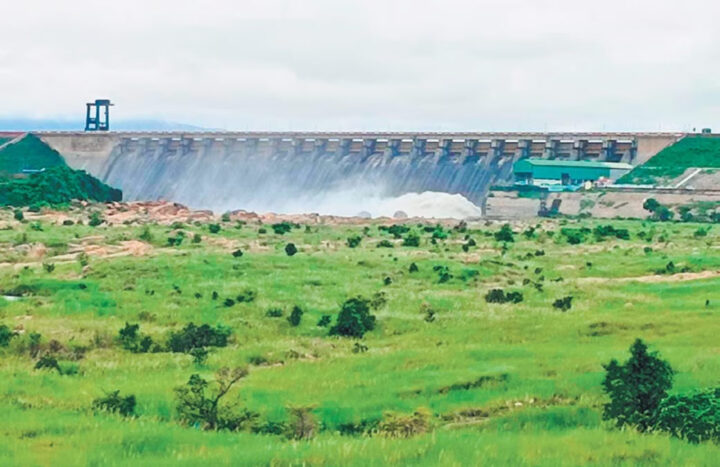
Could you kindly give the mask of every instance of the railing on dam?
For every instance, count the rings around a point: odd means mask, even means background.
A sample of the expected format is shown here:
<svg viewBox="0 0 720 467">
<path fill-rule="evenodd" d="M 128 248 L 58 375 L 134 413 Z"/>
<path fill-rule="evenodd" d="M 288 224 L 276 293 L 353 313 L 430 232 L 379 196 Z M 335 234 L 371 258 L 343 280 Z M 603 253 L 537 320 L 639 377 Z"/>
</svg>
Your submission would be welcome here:
<svg viewBox="0 0 720 467">
<path fill-rule="evenodd" d="M 407 155 L 417 157 L 430 156 L 447 157 L 496 158 L 506 156 L 515 158 L 534 157 L 550 159 L 587 160 L 634 162 L 644 143 L 652 153 L 657 141 L 663 146 L 683 137 L 683 133 L 584 133 L 490 132 L 484 133 L 412 132 L 261 132 L 257 131 L 241 132 L 212 131 L 194 132 L 133 132 L 86 133 L 80 132 L 37 132 L 39 136 L 47 138 L 68 137 L 78 140 L 91 139 L 108 139 L 124 148 L 160 148 L 184 153 L 217 147 L 227 151 L 252 152 L 258 154 L 335 154 L 342 156 L 351 154 L 366 157 L 379 154 L 390 157 Z"/>
</svg>

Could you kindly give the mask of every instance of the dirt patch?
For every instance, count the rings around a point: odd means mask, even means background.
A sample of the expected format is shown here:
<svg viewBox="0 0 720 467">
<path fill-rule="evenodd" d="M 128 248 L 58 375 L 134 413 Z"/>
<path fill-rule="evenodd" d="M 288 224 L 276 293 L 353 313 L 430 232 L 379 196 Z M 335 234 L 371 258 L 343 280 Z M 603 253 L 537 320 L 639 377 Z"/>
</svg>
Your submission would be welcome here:
<svg viewBox="0 0 720 467">
<path fill-rule="evenodd" d="M 707 271 L 679 273 L 670 275 L 650 275 L 630 277 L 613 278 L 591 277 L 576 279 L 580 283 L 594 283 L 621 282 L 661 283 L 668 282 L 681 282 L 706 279 L 720 277 L 720 271 L 708 270 Z"/>
</svg>

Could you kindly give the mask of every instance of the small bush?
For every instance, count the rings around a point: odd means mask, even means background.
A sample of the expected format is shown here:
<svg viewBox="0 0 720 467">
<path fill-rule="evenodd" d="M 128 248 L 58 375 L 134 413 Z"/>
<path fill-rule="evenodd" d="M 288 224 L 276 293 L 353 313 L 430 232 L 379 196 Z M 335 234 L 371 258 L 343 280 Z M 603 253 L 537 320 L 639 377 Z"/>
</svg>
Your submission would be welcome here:
<svg viewBox="0 0 720 467">
<path fill-rule="evenodd" d="M 238 258 L 242 257 L 244 253 L 243 252 L 241 249 L 238 249 L 234 251 L 233 250 L 232 255 L 233 257 Z"/>
<path fill-rule="evenodd" d="M 278 318 L 283 316 L 284 312 L 281 308 L 271 308 L 266 311 L 266 316 L 269 317 L 274 318 Z"/>
<path fill-rule="evenodd" d="M 92 227 L 95 227 L 101 225 L 104 221 L 104 220 L 98 211 L 93 211 L 90 215 L 88 225 Z"/>
<path fill-rule="evenodd" d="M 419 269 L 416 263 L 412 262 L 409 267 L 408 271 L 411 273 L 414 273 L 419 271 Z"/>
<path fill-rule="evenodd" d="M 298 306 L 294 306 L 290 314 L 287 319 L 291 326 L 295 327 L 299 325 L 301 321 L 302 316 L 304 313 L 302 309 Z"/>
<path fill-rule="evenodd" d="M 342 304 L 341 310 L 338 315 L 336 323 L 329 331 L 329 335 L 336 335 L 361 338 L 365 333 L 374 329 L 376 320 L 375 316 L 370 314 L 370 301 L 359 296 L 348 300 Z"/>
<path fill-rule="evenodd" d="M 660 403 L 657 413 L 656 429 L 667 432 L 676 437 L 684 439 L 692 443 L 697 443 L 708 441 L 720 442 L 720 389 L 716 388 L 689 395 L 679 395 L 669 396 Z"/>
<path fill-rule="evenodd" d="M 293 226 L 290 222 L 284 221 L 283 222 L 272 224 L 271 227 L 274 233 L 278 235 L 283 235 L 290 232 L 291 231 Z"/>
<path fill-rule="evenodd" d="M 202 241 L 202 236 L 198 233 L 194 233 L 193 237 L 192 238 L 192 243 L 197 244 L 201 243 Z"/>
<path fill-rule="evenodd" d="M 312 439 L 318 430 L 318 423 L 312 411 L 313 407 L 297 407 L 293 408 L 289 408 L 290 414 L 290 420 L 287 426 L 287 436 L 292 439 L 299 440 L 305 440 Z"/>
<path fill-rule="evenodd" d="M 385 232 L 390 233 L 394 238 L 399 239 L 403 236 L 402 235 L 407 233 L 411 230 L 408 226 L 402 225 L 393 225 L 391 226 L 380 226 L 378 229 Z"/>
<path fill-rule="evenodd" d="M 509 243 L 514 242 L 514 234 L 510 225 L 511 224 L 504 224 L 499 231 L 495 232 L 494 235 L 495 240 L 499 242 Z"/>
<path fill-rule="evenodd" d="M 52 273 L 55 269 L 55 267 L 54 263 L 43 263 L 42 265 L 44 270 L 48 273 Z"/>
<path fill-rule="evenodd" d="M 425 408 L 419 408 L 411 415 L 404 415 L 391 412 L 385 413 L 377 428 L 379 434 L 386 437 L 393 438 L 408 438 L 425 433 L 429 430 L 431 417 L 431 411 Z"/>
<path fill-rule="evenodd" d="M 326 327 L 330 325 L 332 319 L 330 315 L 322 315 L 317 324 L 318 327 Z"/>
<path fill-rule="evenodd" d="M 255 291 L 250 289 L 247 289 L 241 293 L 236 297 L 236 301 L 239 303 L 249 303 L 254 301 L 257 295 Z"/>
<path fill-rule="evenodd" d="M 134 395 L 130 395 L 125 397 L 120 396 L 120 390 L 116 390 L 109 393 L 106 393 L 104 397 L 93 400 L 92 406 L 94 410 L 103 411 L 113 413 L 117 413 L 125 417 L 134 415 L 134 412 L 136 404 L 136 399 Z"/>
<path fill-rule="evenodd" d="M 218 224 L 208 224 L 208 229 L 211 234 L 216 234 L 220 232 L 221 230 L 221 226 Z"/>
<path fill-rule="evenodd" d="M 288 243 L 285 247 L 285 251 L 288 257 L 289 256 L 294 256 L 298 251 L 296 247 L 293 243 Z"/>
<path fill-rule="evenodd" d="M 361 236 L 355 236 L 347 238 L 346 243 L 349 248 L 355 248 L 361 244 L 362 238 Z"/>
<path fill-rule="evenodd" d="M 497 303 L 501 304 L 506 303 L 519 303 L 523 301 L 523 296 L 521 292 L 512 291 L 507 293 L 502 289 L 491 289 L 485 296 L 485 301 L 488 303 Z"/>
<path fill-rule="evenodd" d="M 572 307 L 572 303 L 573 297 L 571 296 L 567 296 L 562 298 L 561 298 L 554 301 L 552 305 L 555 309 L 558 309 L 562 311 L 566 311 L 570 309 Z"/>
<path fill-rule="evenodd" d="M 136 353 L 144 353 L 149 352 L 153 344 L 152 338 L 146 335 L 139 334 L 139 324 L 130 324 L 126 322 L 125 327 L 118 332 L 118 337 L 117 339 L 124 349 Z"/>
<path fill-rule="evenodd" d="M 9 344 L 12 338 L 18 335 L 13 331 L 6 325 L 0 323 L 0 347 L 7 347 Z"/>
<path fill-rule="evenodd" d="M 175 332 L 171 332 L 168 339 L 168 347 L 171 352 L 184 352 L 186 353 L 195 348 L 204 347 L 227 347 L 228 339 L 231 333 L 230 329 L 221 325 L 215 327 L 205 324 L 197 326 L 193 323 L 188 323 L 182 330 Z"/>
<path fill-rule="evenodd" d="M 142 230 L 138 238 L 143 241 L 149 243 L 153 241 L 153 236 L 149 226 L 148 225 L 144 225 Z"/>
<path fill-rule="evenodd" d="M 20 209 L 15 209 L 13 212 L 13 216 L 15 220 L 19 221 L 23 221 L 24 219 L 24 215 L 22 210 Z"/>
<path fill-rule="evenodd" d="M 407 247 L 419 247 L 420 243 L 420 237 L 417 233 L 411 232 L 403 239 L 402 246 Z"/>
<path fill-rule="evenodd" d="M 390 241 L 386 239 L 384 239 L 377 243 L 377 248 L 394 248 L 394 244 Z"/>
<path fill-rule="evenodd" d="M 56 370 L 59 374 L 63 374 L 57 360 L 53 355 L 45 354 L 37 361 L 34 367 L 36 370 L 47 369 L 52 369 Z"/>
</svg>

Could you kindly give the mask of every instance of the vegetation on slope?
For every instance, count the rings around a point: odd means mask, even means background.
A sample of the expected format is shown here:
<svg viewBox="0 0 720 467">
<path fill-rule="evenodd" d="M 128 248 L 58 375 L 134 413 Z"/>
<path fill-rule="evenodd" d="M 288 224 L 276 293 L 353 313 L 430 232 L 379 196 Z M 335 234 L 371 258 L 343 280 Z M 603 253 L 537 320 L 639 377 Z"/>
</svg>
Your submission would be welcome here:
<svg viewBox="0 0 720 467">
<path fill-rule="evenodd" d="M 46 144 L 36 136 L 32 134 L 28 134 L 22 139 L 16 143 L 8 145 L 0 151 L 0 177 L 21 173 L 25 170 L 39 170 L 66 165 L 64 160 L 60 154 Z"/>
<path fill-rule="evenodd" d="M 83 200 L 103 202 L 120 201 L 122 197 L 122 192 L 105 184 L 83 171 L 79 170 L 73 170 L 63 164 L 32 175 L 28 178 L 0 181 L 0 206 L 26 206 L 59 205 L 68 203 L 73 200 Z"/>
<path fill-rule="evenodd" d="M 658 184 L 670 179 L 678 177 L 689 168 L 720 168 L 720 138 L 697 136 L 687 136 L 676 143 L 662 150 L 644 164 L 636 167 L 630 172 L 619 179 L 616 183 L 643 184 Z"/>
<path fill-rule="evenodd" d="M 668 422 L 677 418 L 692 422 L 718 396 L 696 390 L 717 385 L 720 294 L 720 231 L 697 237 L 698 224 L 641 221 L 545 220 L 531 227 L 405 225 L 396 227 L 307 225 L 275 232 L 268 226 L 230 222 L 229 216 L 219 224 L 88 225 L 88 211 L 62 213 L 72 224 L 28 212 L 26 222 L 14 222 L 11 211 L 0 211 L 0 265 L 0 294 L 16 298 L 0 301 L 0 410 L 6 422 L 0 437 L 0 465 L 39 465 L 61 458 L 66 465 L 238 464 L 243 465 L 583 465 L 715 464 L 720 448 L 711 442 L 690 443 L 674 436 L 714 440 L 712 427 L 691 431 Z M 632 383 L 639 380 L 626 362 L 628 347 L 639 336 L 673 368 L 673 384 L 658 408 L 657 433 L 640 433 L 636 419 L 622 431 L 603 419 L 605 405 L 634 394 Z M 146 256 L 102 256 L 101 250 L 138 240 L 153 250 Z M 360 333 L 334 333 L 330 330 L 342 322 L 361 324 L 371 311 L 375 319 Z M 628 404 L 615 404 L 604 416 L 615 420 Z M 603 389 L 606 363 L 614 363 L 607 395 Z M 283 318 L 298 306 L 304 311 L 295 324 Z M 47 249 L 41 260 L 28 253 L 40 245 Z M 410 233 L 419 239 L 417 246 L 401 246 Z M 289 241 L 298 249 L 291 258 L 284 250 Z M 492 291 L 504 300 L 483 300 Z M 517 291 L 523 300 L 506 300 Z M 648 358 L 640 347 L 632 354 Z M 349 247 L 347 238 L 362 238 Z M 394 248 L 377 248 L 382 241 Z"/>
</svg>

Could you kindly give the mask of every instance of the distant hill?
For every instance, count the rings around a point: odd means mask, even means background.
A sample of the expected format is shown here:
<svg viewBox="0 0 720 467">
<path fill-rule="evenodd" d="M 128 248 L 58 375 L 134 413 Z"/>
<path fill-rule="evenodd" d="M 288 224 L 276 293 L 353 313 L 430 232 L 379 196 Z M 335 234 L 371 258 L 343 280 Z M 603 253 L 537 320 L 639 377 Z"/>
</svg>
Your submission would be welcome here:
<svg viewBox="0 0 720 467">
<path fill-rule="evenodd" d="M 0 131 L 80 131 L 84 130 L 84 121 L 80 120 L 39 119 L 17 118 L 0 118 Z M 111 120 L 111 129 L 123 131 L 201 131 L 210 129 L 182 123 L 148 119 L 116 120 Z"/>
</svg>

